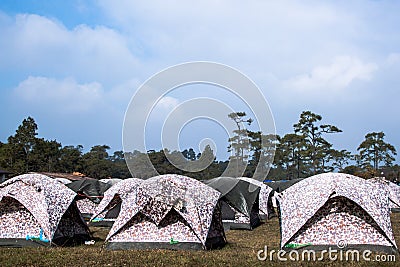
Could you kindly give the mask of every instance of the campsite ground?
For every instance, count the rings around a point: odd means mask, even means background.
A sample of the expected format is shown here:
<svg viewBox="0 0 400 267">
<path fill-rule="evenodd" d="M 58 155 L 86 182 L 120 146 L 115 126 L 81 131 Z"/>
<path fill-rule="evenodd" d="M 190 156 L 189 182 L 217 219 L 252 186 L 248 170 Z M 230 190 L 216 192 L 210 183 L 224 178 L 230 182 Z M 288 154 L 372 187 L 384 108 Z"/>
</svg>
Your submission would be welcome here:
<svg viewBox="0 0 400 267">
<path fill-rule="evenodd" d="M 264 261 L 257 260 L 257 252 L 267 246 L 269 251 L 279 249 L 279 239 L 280 239 L 278 218 L 274 218 L 252 231 L 243 231 L 233 230 L 226 233 L 229 244 L 222 249 L 210 251 L 180 251 L 158 250 L 137 251 L 133 250 L 127 251 L 109 251 L 103 248 L 103 242 L 108 230 L 107 228 L 91 228 L 96 241 L 94 245 L 85 245 L 77 247 L 67 248 L 0 248 L 0 265 L 3 266 L 176 266 L 282 266 L 290 264 L 294 266 L 321 266 L 325 265 L 334 266 L 341 266 L 345 264 L 353 266 L 398 266 L 400 259 L 400 255 L 396 255 L 397 262 L 370 262 L 362 260 L 359 262 L 351 261 L 347 262 L 343 261 L 331 261 L 326 257 L 324 261 L 314 262 L 301 261 L 283 262 L 278 261 L 276 256 L 272 262 L 268 259 Z M 396 213 L 392 215 L 392 224 L 397 244 L 400 244 L 400 213 Z M 374 255 L 369 258 L 373 259 Z"/>
</svg>

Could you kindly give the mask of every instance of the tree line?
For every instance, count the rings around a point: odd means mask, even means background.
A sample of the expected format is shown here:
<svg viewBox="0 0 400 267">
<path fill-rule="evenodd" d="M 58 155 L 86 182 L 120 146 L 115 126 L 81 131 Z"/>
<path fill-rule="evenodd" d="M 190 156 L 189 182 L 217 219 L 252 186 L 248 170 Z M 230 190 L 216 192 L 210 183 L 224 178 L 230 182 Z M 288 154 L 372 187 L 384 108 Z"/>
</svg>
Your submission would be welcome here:
<svg viewBox="0 0 400 267">
<path fill-rule="evenodd" d="M 130 152 L 116 151 L 112 154 L 107 153 L 110 147 L 106 145 L 95 145 L 87 153 L 83 153 L 83 145 L 65 146 L 55 140 L 47 140 L 43 138 L 37 137 L 38 126 L 32 117 L 25 118 L 14 134 L 8 138 L 6 143 L 0 142 L 0 167 L 9 171 L 14 175 L 30 172 L 61 172 L 65 173 L 80 172 L 87 176 L 99 179 L 106 178 L 127 178 L 132 176 L 125 162 L 125 156 L 135 163 L 130 167 L 135 177 L 146 178 L 154 175 L 154 171 L 150 171 L 146 166 L 145 158 L 149 158 L 156 171 L 161 174 L 172 173 L 185 175 L 198 179 L 207 179 L 223 175 L 230 176 L 243 176 L 276 180 L 301 178 L 324 172 L 337 171 L 351 174 L 366 178 L 378 176 L 383 172 L 388 179 L 395 181 L 400 181 L 400 168 L 397 164 L 393 166 L 397 153 L 395 147 L 385 141 L 385 134 L 381 132 L 366 133 L 364 141 L 357 147 L 357 153 L 353 154 L 345 149 L 336 149 L 328 140 L 328 136 L 342 132 L 337 126 L 322 123 L 322 116 L 309 111 L 303 111 L 300 115 L 299 121 L 293 125 L 293 132 L 281 136 L 274 134 L 265 134 L 259 131 L 255 132 L 247 129 L 254 121 L 243 112 L 239 112 L 228 114 L 229 118 L 235 122 L 237 126 L 228 142 L 227 150 L 233 155 L 228 160 L 217 161 L 211 148 L 207 145 L 202 153 L 197 153 L 191 148 L 180 151 L 170 151 L 166 148 L 158 151 L 152 150 L 146 152 L 134 151 Z M 201 159 L 212 163 L 206 168 L 200 168 L 195 172 L 186 170 L 171 163 L 169 159 L 174 158 L 178 159 L 181 155 L 186 161 L 196 165 Z M 268 177 L 264 177 L 268 170 Z"/>
<path fill-rule="evenodd" d="M 322 123 L 322 116 L 309 111 L 305 111 L 301 113 L 298 123 L 293 125 L 293 133 L 285 134 L 283 137 L 277 136 L 278 142 L 271 175 L 277 177 L 298 178 L 306 177 L 320 173 L 335 171 L 351 174 L 366 178 L 371 178 L 383 174 L 392 180 L 399 180 L 399 165 L 393 165 L 397 153 L 395 147 L 385 141 L 385 134 L 382 132 L 371 132 L 366 134 L 363 141 L 359 145 L 355 154 L 345 149 L 337 149 L 327 140 L 327 136 L 343 132 L 336 126 Z"/>
<path fill-rule="evenodd" d="M 122 151 L 115 151 L 112 155 L 108 154 L 109 146 L 105 145 L 97 145 L 92 147 L 89 152 L 83 153 L 83 145 L 71 146 L 64 146 L 55 140 L 47 140 L 37 137 L 38 126 L 32 117 L 28 117 L 22 121 L 14 135 L 8 137 L 7 143 L 0 143 L 0 167 L 5 169 L 13 175 L 17 175 L 29 172 L 58 172 L 67 173 L 80 172 L 90 177 L 94 177 L 99 179 L 111 177 L 121 177 L 125 178 L 130 176 L 128 168 L 127 169 Z"/>
</svg>

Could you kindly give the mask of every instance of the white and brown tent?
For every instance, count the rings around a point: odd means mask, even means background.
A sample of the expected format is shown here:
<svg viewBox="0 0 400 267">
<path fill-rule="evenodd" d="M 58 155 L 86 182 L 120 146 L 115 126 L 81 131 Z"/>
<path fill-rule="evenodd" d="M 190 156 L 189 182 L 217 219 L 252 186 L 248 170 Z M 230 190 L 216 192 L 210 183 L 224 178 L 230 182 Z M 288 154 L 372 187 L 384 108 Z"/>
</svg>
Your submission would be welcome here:
<svg viewBox="0 0 400 267">
<path fill-rule="evenodd" d="M 143 181 L 135 190 L 126 195 L 121 196 L 122 201 L 121 210 L 106 239 L 108 249 L 141 249 L 156 248 L 179 249 L 212 249 L 225 245 L 226 241 L 221 219 L 219 200 L 220 193 L 198 181 L 189 177 L 171 174 L 153 177 Z"/>
<path fill-rule="evenodd" d="M 390 216 L 388 191 L 384 189 L 381 183 L 373 183 L 358 177 L 346 174 L 336 173 L 327 173 L 313 176 L 303 180 L 290 187 L 278 196 L 280 213 L 281 235 L 281 248 L 293 248 L 307 246 L 311 246 L 315 249 L 331 247 L 342 248 L 346 243 L 346 248 L 357 249 L 390 250 L 397 249 L 391 225 Z"/>
<path fill-rule="evenodd" d="M 388 180 L 387 180 L 383 177 L 377 177 L 367 180 L 369 181 L 383 184 L 386 190 L 388 191 L 389 195 L 389 207 L 392 212 L 400 212 L 400 186 Z"/>
<path fill-rule="evenodd" d="M 0 185 L 0 246 L 20 247 L 25 246 L 69 245 L 78 244 L 90 239 L 90 233 L 88 228 L 81 216 L 77 208 L 75 201 L 76 193 L 66 187 L 62 184 L 44 175 L 38 174 L 25 174 L 10 179 Z"/>
<path fill-rule="evenodd" d="M 104 197 L 95 209 L 90 222 L 90 226 L 112 226 L 119 214 L 121 207 L 122 201 L 127 195 L 133 191 L 135 192 L 136 188 L 143 180 L 136 178 L 128 178 L 121 181 L 115 184 L 106 191 L 104 193 Z"/>
<path fill-rule="evenodd" d="M 400 186 L 394 183 L 389 181 L 388 183 L 389 191 L 390 207 L 392 212 L 400 212 Z"/>
</svg>

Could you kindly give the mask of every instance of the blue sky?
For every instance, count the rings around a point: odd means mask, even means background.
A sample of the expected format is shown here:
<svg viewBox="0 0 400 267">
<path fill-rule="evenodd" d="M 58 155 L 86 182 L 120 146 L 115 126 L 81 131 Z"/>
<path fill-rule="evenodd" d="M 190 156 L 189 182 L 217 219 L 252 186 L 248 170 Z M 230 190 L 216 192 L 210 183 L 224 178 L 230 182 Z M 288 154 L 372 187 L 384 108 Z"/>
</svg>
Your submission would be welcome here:
<svg viewBox="0 0 400 267">
<path fill-rule="evenodd" d="M 310 110 L 323 116 L 323 122 L 337 125 L 344 132 L 328 138 L 338 150 L 345 148 L 354 152 L 366 133 L 374 131 L 385 131 L 387 140 L 400 150 L 398 104 L 400 97 L 400 30 L 399 1 L 247 1 L 162 1 L 140 1 L 82 0 L 62 1 L 6 0 L 0 2 L 0 104 L 2 111 L 1 120 L 0 141 L 5 142 L 26 116 L 32 116 L 39 125 L 39 136 L 49 139 L 56 139 L 64 145 L 82 144 L 86 151 L 96 144 L 109 144 L 112 151 L 122 149 L 122 127 L 125 111 L 131 98 L 139 86 L 157 72 L 172 65 L 195 60 L 219 62 L 236 68 L 252 79 L 264 93 L 273 113 L 278 134 L 290 133 L 302 110 Z M 152 115 L 154 120 L 149 123 L 148 148 L 160 149 L 159 132 L 166 114 L 185 100 L 198 97 L 211 97 L 229 103 L 235 111 L 247 110 L 241 101 L 216 87 L 189 86 L 175 91 L 163 98 Z M 183 149 L 191 146 L 197 149 L 199 142 L 206 137 L 213 138 L 218 148 L 218 157 L 226 157 L 227 135 L 215 122 L 204 120 L 191 123 L 182 130 L 180 143 Z"/>
</svg>

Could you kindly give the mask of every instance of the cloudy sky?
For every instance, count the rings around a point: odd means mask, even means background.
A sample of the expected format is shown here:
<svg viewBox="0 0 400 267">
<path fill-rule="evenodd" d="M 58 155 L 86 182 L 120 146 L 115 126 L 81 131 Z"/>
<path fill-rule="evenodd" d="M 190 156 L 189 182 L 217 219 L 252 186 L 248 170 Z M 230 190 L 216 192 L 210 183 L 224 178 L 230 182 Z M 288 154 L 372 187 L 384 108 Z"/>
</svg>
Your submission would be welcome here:
<svg viewBox="0 0 400 267">
<path fill-rule="evenodd" d="M 1 120 L 0 141 L 5 142 L 26 116 L 32 116 L 39 126 L 39 136 L 49 139 L 55 139 L 65 145 L 82 144 L 87 151 L 93 145 L 106 144 L 111 146 L 111 151 L 122 149 L 122 129 L 125 112 L 134 93 L 149 77 L 170 66 L 191 61 L 211 61 L 228 65 L 244 73 L 258 85 L 270 105 L 278 134 L 290 133 L 302 110 L 310 110 L 321 115 L 324 123 L 337 125 L 344 132 L 333 137 L 327 137 L 337 149 L 346 148 L 354 153 L 367 132 L 385 131 L 387 140 L 400 150 L 398 105 L 400 97 L 400 1 L 250 1 L 246 2 L 233 0 L 183 1 L 73 0 L 69 1 L 3 0 L 0 4 L 0 94 Z M 185 101 L 198 97 L 209 97 L 226 102 L 236 111 L 247 110 L 239 100 L 222 89 L 211 86 L 192 85 L 171 92 L 160 100 L 151 116 L 147 134 L 147 148 L 160 149 L 159 132 L 163 116 Z M 213 138 L 220 158 L 225 156 L 227 134 L 215 121 L 194 121 L 183 127 L 179 141 L 182 148 L 193 147 L 197 150 L 198 144 L 205 138 Z"/>
</svg>

